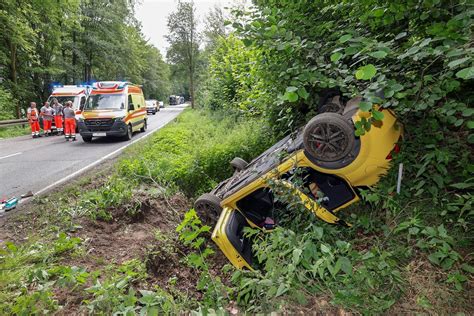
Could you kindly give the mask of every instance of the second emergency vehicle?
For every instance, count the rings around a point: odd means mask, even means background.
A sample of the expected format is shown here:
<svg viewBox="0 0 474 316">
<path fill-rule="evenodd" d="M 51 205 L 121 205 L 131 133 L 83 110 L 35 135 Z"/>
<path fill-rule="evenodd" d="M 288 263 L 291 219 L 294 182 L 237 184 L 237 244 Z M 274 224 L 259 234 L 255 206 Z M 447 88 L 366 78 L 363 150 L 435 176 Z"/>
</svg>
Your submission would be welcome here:
<svg viewBox="0 0 474 316">
<path fill-rule="evenodd" d="M 132 138 L 133 132 L 139 131 L 144 132 L 147 127 L 147 113 L 144 96 L 141 87 L 128 82 L 116 81 L 104 81 L 93 84 L 91 92 L 85 104 L 81 115 L 78 121 L 79 132 L 85 142 L 90 142 L 93 137 L 112 136 L 122 137 L 128 140 Z"/>
</svg>

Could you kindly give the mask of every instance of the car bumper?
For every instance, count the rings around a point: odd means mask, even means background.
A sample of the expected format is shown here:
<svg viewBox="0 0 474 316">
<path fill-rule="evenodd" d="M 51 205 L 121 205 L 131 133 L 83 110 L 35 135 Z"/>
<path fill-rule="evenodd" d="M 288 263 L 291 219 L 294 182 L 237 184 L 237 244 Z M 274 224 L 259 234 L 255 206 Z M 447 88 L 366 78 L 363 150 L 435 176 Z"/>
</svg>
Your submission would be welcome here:
<svg viewBox="0 0 474 316">
<path fill-rule="evenodd" d="M 151 113 L 159 111 L 159 108 L 147 108 L 146 111 L 147 109 L 147 113 Z"/>
<path fill-rule="evenodd" d="M 81 136 L 89 137 L 100 136 L 110 136 L 119 137 L 127 135 L 127 130 L 128 126 L 122 121 L 115 121 L 110 128 L 106 129 L 102 127 L 98 128 L 87 126 L 83 121 L 79 121 L 78 126 L 79 132 Z"/>
</svg>

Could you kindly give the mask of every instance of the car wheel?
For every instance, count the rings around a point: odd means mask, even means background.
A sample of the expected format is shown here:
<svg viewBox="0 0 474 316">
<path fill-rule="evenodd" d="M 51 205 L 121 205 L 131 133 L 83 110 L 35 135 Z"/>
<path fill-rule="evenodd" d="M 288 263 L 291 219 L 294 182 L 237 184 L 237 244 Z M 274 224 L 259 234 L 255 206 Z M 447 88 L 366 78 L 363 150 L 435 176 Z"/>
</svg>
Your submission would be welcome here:
<svg viewBox="0 0 474 316">
<path fill-rule="evenodd" d="M 205 224 L 212 224 L 216 223 L 222 209 L 220 204 L 221 200 L 216 196 L 212 194 L 205 193 L 196 200 L 194 204 L 194 208 L 198 215 Z"/>
<path fill-rule="evenodd" d="M 346 157 L 351 151 L 355 142 L 354 128 L 349 121 L 345 120 L 343 116 L 335 113 L 323 113 L 316 116 L 307 123 L 303 132 L 303 141 L 305 150 L 315 159 L 325 162 L 331 162 L 340 160 Z"/>
<path fill-rule="evenodd" d="M 131 140 L 133 135 L 133 133 L 132 126 L 130 125 L 128 125 L 127 130 L 127 132 L 124 137 L 125 140 Z"/>
<path fill-rule="evenodd" d="M 83 141 L 86 142 L 91 142 L 92 140 L 92 136 L 82 136 Z"/>
<path fill-rule="evenodd" d="M 240 171 L 244 169 L 248 166 L 248 162 L 247 162 L 243 159 L 239 157 L 235 157 L 230 163 L 230 164 L 234 169 L 236 171 Z"/>
<path fill-rule="evenodd" d="M 144 120 L 144 123 L 141 129 L 140 128 L 140 132 L 145 132 L 147 128 L 147 120 Z"/>
</svg>

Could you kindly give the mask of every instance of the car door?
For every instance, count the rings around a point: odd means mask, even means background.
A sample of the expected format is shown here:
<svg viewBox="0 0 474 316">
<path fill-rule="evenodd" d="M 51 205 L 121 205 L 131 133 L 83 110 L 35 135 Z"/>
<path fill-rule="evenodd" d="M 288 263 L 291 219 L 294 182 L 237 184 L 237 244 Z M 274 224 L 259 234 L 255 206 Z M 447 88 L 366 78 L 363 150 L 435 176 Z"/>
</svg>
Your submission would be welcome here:
<svg viewBox="0 0 474 316">
<path fill-rule="evenodd" d="M 244 228 L 250 226 L 244 216 L 239 211 L 226 207 L 222 211 L 212 235 L 212 239 L 218 246 L 232 264 L 239 269 L 246 268 L 252 270 L 252 243 L 250 239 L 244 236 Z"/>
</svg>

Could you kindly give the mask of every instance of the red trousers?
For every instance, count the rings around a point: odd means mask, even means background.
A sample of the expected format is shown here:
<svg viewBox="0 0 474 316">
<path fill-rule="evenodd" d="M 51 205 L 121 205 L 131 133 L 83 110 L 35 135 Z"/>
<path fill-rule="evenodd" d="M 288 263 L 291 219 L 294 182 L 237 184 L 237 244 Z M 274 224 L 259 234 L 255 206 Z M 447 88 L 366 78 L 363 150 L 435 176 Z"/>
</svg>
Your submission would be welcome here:
<svg viewBox="0 0 474 316">
<path fill-rule="evenodd" d="M 62 131 L 63 127 L 63 125 L 62 116 L 60 115 L 55 115 L 54 117 L 56 128 L 58 131 Z"/>
<path fill-rule="evenodd" d="M 32 133 L 32 135 L 37 134 L 35 135 L 39 134 L 40 128 L 40 126 L 38 120 L 30 120 L 30 125 Z"/>
<path fill-rule="evenodd" d="M 43 130 L 46 132 L 51 132 L 51 128 L 52 122 L 51 120 L 47 120 L 43 119 Z"/>
<path fill-rule="evenodd" d="M 76 123 L 75 118 L 66 118 L 65 121 L 65 136 L 67 137 L 74 136 L 75 138 L 76 130 Z"/>
</svg>

